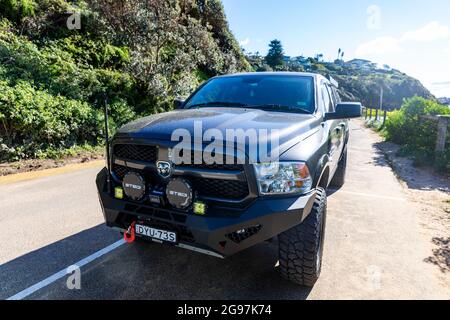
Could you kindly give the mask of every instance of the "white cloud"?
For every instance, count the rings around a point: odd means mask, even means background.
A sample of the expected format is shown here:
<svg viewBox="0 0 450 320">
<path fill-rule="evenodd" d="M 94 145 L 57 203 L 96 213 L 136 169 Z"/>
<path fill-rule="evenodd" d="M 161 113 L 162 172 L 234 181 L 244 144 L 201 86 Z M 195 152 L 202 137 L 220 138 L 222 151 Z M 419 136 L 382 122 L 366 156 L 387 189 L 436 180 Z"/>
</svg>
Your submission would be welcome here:
<svg viewBox="0 0 450 320">
<path fill-rule="evenodd" d="M 240 46 L 246 46 L 250 43 L 250 39 L 249 38 L 245 38 L 247 39 L 244 39 L 239 42 Z"/>
<path fill-rule="evenodd" d="M 450 37 L 450 28 L 444 25 L 440 25 L 439 22 L 433 21 L 421 28 L 416 30 L 407 32 L 401 37 L 401 41 L 410 41 L 425 42 L 429 42 L 437 40 L 441 40 Z"/>
<path fill-rule="evenodd" d="M 397 53 L 401 52 L 401 48 L 399 42 L 399 40 L 393 37 L 381 37 L 368 42 L 361 44 L 356 50 L 356 56 L 360 57 L 375 56 L 384 54 L 388 54 Z"/>
<path fill-rule="evenodd" d="M 448 82 L 438 82 L 429 84 L 428 88 L 430 89 L 432 93 L 438 97 L 450 97 L 450 81 L 446 81 Z"/>
<path fill-rule="evenodd" d="M 444 63 L 450 59 L 450 25 L 444 25 L 437 22 L 431 22 L 418 29 L 402 33 L 395 37 L 389 36 L 374 39 L 360 45 L 356 50 L 354 56 L 357 58 L 363 58 L 384 64 L 385 63 L 418 79 L 436 96 L 450 96 L 450 87 L 448 84 L 450 72 L 450 64 Z"/>
<path fill-rule="evenodd" d="M 361 44 L 356 51 L 356 55 L 363 57 L 374 56 L 386 54 L 398 53 L 402 51 L 401 43 L 406 42 L 431 42 L 437 40 L 442 40 L 450 37 L 450 29 L 448 26 L 442 25 L 439 22 L 433 21 L 423 27 L 416 30 L 406 32 L 399 38 L 388 36 L 377 38 L 371 41 Z M 450 47 L 445 49 L 445 53 L 450 52 Z"/>
</svg>

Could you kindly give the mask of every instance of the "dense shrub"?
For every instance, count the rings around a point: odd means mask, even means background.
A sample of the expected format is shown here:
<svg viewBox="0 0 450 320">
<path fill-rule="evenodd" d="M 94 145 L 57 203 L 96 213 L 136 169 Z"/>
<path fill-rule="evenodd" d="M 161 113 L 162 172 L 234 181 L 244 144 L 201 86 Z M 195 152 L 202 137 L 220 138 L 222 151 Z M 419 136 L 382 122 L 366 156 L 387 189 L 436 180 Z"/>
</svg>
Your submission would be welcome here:
<svg viewBox="0 0 450 320">
<path fill-rule="evenodd" d="M 0 131 L 3 138 L 0 160 L 15 160 L 22 158 L 37 157 L 52 149 L 64 149 L 83 142 L 95 143 L 99 131 L 98 124 L 100 115 L 86 103 L 66 98 L 62 96 L 54 96 L 43 90 L 36 90 L 28 82 L 19 82 L 12 87 L 5 81 L 0 81 Z"/>
<path fill-rule="evenodd" d="M 61 42 L 57 41 L 48 41 L 44 47 L 40 48 L 25 37 L 21 37 L 10 31 L 8 24 L 2 24 L 0 28 L 0 60 L 2 64 L 0 68 L 0 77 L 13 83 L 17 81 L 28 81 L 37 87 L 47 90 L 56 95 L 62 95 L 70 98 L 94 103 L 104 93 L 109 93 L 111 99 L 118 95 L 124 98 L 132 99 L 135 94 L 134 83 L 129 74 L 111 69 L 98 69 L 87 63 L 81 63 L 76 61 L 83 54 L 78 51 L 74 52 L 72 38 Z M 123 63 L 127 58 L 126 49 L 116 48 L 112 46 L 103 46 L 96 56 L 87 49 L 84 59 L 96 59 L 97 64 L 113 64 L 112 60 L 119 60 L 118 64 Z M 90 46 L 90 41 L 86 40 L 86 46 Z M 81 46 L 78 40 L 77 46 Z"/>
<path fill-rule="evenodd" d="M 436 121 L 423 119 L 423 116 L 430 115 L 450 115 L 450 110 L 448 107 L 431 100 L 428 100 L 417 96 L 406 100 L 400 110 L 392 112 L 387 119 L 385 127 L 386 138 L 403 146 L 401 152 L 402 154 L 412 156 L 418 165 L 434 163 L 441 170 L 450 167 L 450 151 L 436 157 L 435 150 L 437 135 L 437 125 Z"/>
<path fill-rule="evenodd" d="M 28 16 L 34 15 L 35 9 L 35 4 L 33 0 L 0 0 L 0 9 L 2 14 L 9 19 L 13 21 L 19 22 Z"/>
<path fill-rule="evenodd" d="M 249 70 L 249 65 L 230 30 L 220 0 L 123 0 L 119 1 L 101 0 L 78 0 L 74 1 L 58 0 L 0 0 L 0 162 L 35 157 L 55 157 L 62 154 L 69 154 L 81 146 L 88 148 L 101 142 L 104 104 L 109 103 L 111 130 L 138 117 L 171 109 L 174 98 L 186 96 L 203 81 L 218 74 Z M 81 30 L 69 30 L 66 25 L 67 18 L 75 12 L 81 14 Z"/>
</svg>

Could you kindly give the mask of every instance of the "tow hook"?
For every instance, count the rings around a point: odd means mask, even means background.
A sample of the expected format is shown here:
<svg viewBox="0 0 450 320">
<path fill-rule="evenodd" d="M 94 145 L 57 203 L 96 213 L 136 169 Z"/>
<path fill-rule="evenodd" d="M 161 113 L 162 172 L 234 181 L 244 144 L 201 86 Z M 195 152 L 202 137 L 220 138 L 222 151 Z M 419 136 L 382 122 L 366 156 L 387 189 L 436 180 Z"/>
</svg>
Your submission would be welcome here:
<svg viewBox="0 0 450 320">
<path fill-rule="evenodd" d="M 126 232 L 124 234 L 124 238 L 125 242 L 129 243 L 130 244 L 134 242 L 135 240 L 135 227 L 136 221 L 132 222 L 130 226 Z"/>
</svg>

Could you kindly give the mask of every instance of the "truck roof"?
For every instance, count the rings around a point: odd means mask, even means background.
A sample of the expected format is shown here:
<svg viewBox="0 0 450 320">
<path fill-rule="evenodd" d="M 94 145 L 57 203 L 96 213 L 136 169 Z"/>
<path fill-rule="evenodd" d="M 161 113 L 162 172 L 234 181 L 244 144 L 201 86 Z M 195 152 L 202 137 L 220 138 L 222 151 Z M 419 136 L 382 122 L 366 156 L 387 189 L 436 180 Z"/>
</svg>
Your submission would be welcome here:
<svg viewBox="0 0 450 320">
<path fill-rule="evenodd" d="M 303 77 L 307 76 L 316 78 L 321 77 L 325 79 L 327 79 L 321 75 L 316 73 L 300 72 L 291 72 L 285 71 L 281 72 L 275 72 L 271 71 L 273 72 L 254 72 L 238 73 L 220 76 L 218 76 L 218 78 L 225 77 L 237 77 L 248 76 L 261 75 L 280 76 L 284 76 L 288 75 L 293 76 L 303 76 Z"/>
</svg>

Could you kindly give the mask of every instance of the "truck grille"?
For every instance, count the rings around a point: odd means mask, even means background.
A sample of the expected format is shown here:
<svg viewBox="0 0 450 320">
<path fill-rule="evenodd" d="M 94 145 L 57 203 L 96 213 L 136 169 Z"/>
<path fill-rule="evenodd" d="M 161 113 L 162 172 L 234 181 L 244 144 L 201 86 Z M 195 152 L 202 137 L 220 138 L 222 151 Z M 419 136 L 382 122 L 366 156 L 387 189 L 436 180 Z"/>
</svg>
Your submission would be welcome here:
<svg viewBox="0 0 450 320">
<path fill-rule="evenodd" d="M 190 181 L 192 182 L 194 189 L 202 196 L 216 198 L 223 198 L 229 200 L 237 200 L 244 199 L 249 193 L 248 186 L 247 182 L 237 181 L 216 180 L 214 179 L 191 178 Z"/>
<path fill-rule="evenodd" d="M 241 181 L 232 181 L 211 179 L 195 178 L 190 178 L 188 179 L 192 184 L 193 188 L 198 192 L 199 196 L 213 198 L 231 200 L 241 200 L 248 196 L 249 191 L 247 182 Z M 127 173 L 131 172 L 135 172 L 140 174 L 147 178 L 151 182 L 156 176 L 147 171 L 140 170 L 118 165 L 113 165 L 113 172 L 118 179 L 122 180 Z"/>
<path fill-rule="evenodd" d="M 195 157 L 194 152 L 191 152 L 191 157 L 190 164 L 187 164 L 183 163 L 176 166 L 180 167 L 184 167 L 204 169 L 210 170 L 223 171 L 242 171 L 244 170 L 244 166 L 242 164 L 238 164 L 236 160 L 235 163 L 231 164 L 227 164 L 226 157 L 226 156 L 221 157 L 221 163 L 208 164 L 204 163 L 200 164 L 195 164 Z"/>
<path fill-rule="evenodd" d="M 158 151 L 155 146 L 140 145 L 126 144 L 118 144 L 114 146 L 114 156 L 124 159 L 131 160 L 149 162 L 153 162 L 153 163 L 157 161 Z"/>
<path fill-rule="evenodd" d="M 112 170 L 116 178 L 121 182 L 127 173 L 132 172 L 140 173 L 151 184 L 158 184 L 165 183 L 158 175 L 155 169 L 147 168 L 143 170 L 135 169 L 114 163 L 114 158 L 118 158 L 130 161 L 144 162 L 153 165 L 158 161 L 158 147 L 146 145 L 128 144 L 116 144 L 113 148 L 113 163 Z M 230 200 L 239 201 L 245 199 L 249 194 L 249 187 L 247 181 L 241 181 L 214 179 L 195 177 L 185 177 L 191 182 L 194 189 L 200 197 L 209 198 L 214 198 L 218 200 L 222 199 L 225 201 Z M 220 171 L 225 171 L 244 172 L 244 165 L 235 163 L 235 164 L 194 164 L 194 156 L 192 152 L 191 156 L 192 164 L 183 164 L 175 166 L 177 167 L 203 170 Z"/>
<path fill-rule="evenodd" d="M 118 144 L 114 146 L 114 156 L 123 159 L 134 161 L 148 162 L 155 163 L 158 157 L 158 151 L 157 147 L 153 146 L 144 145 L 122 144 Z M 204 170 L 229 171 L 244 171 L 244 165 L 235 163 L 233 164 L 226 164 L 226 157 L 224 156 L 221 163 L 208 164 L 204 163 L 200 164 L 195 164 L 194 152 L 191 153 L 191 162 L 187 164 L 183 163 L 176 166 L 181 167 L 196 168 Z"/>
</svg>

